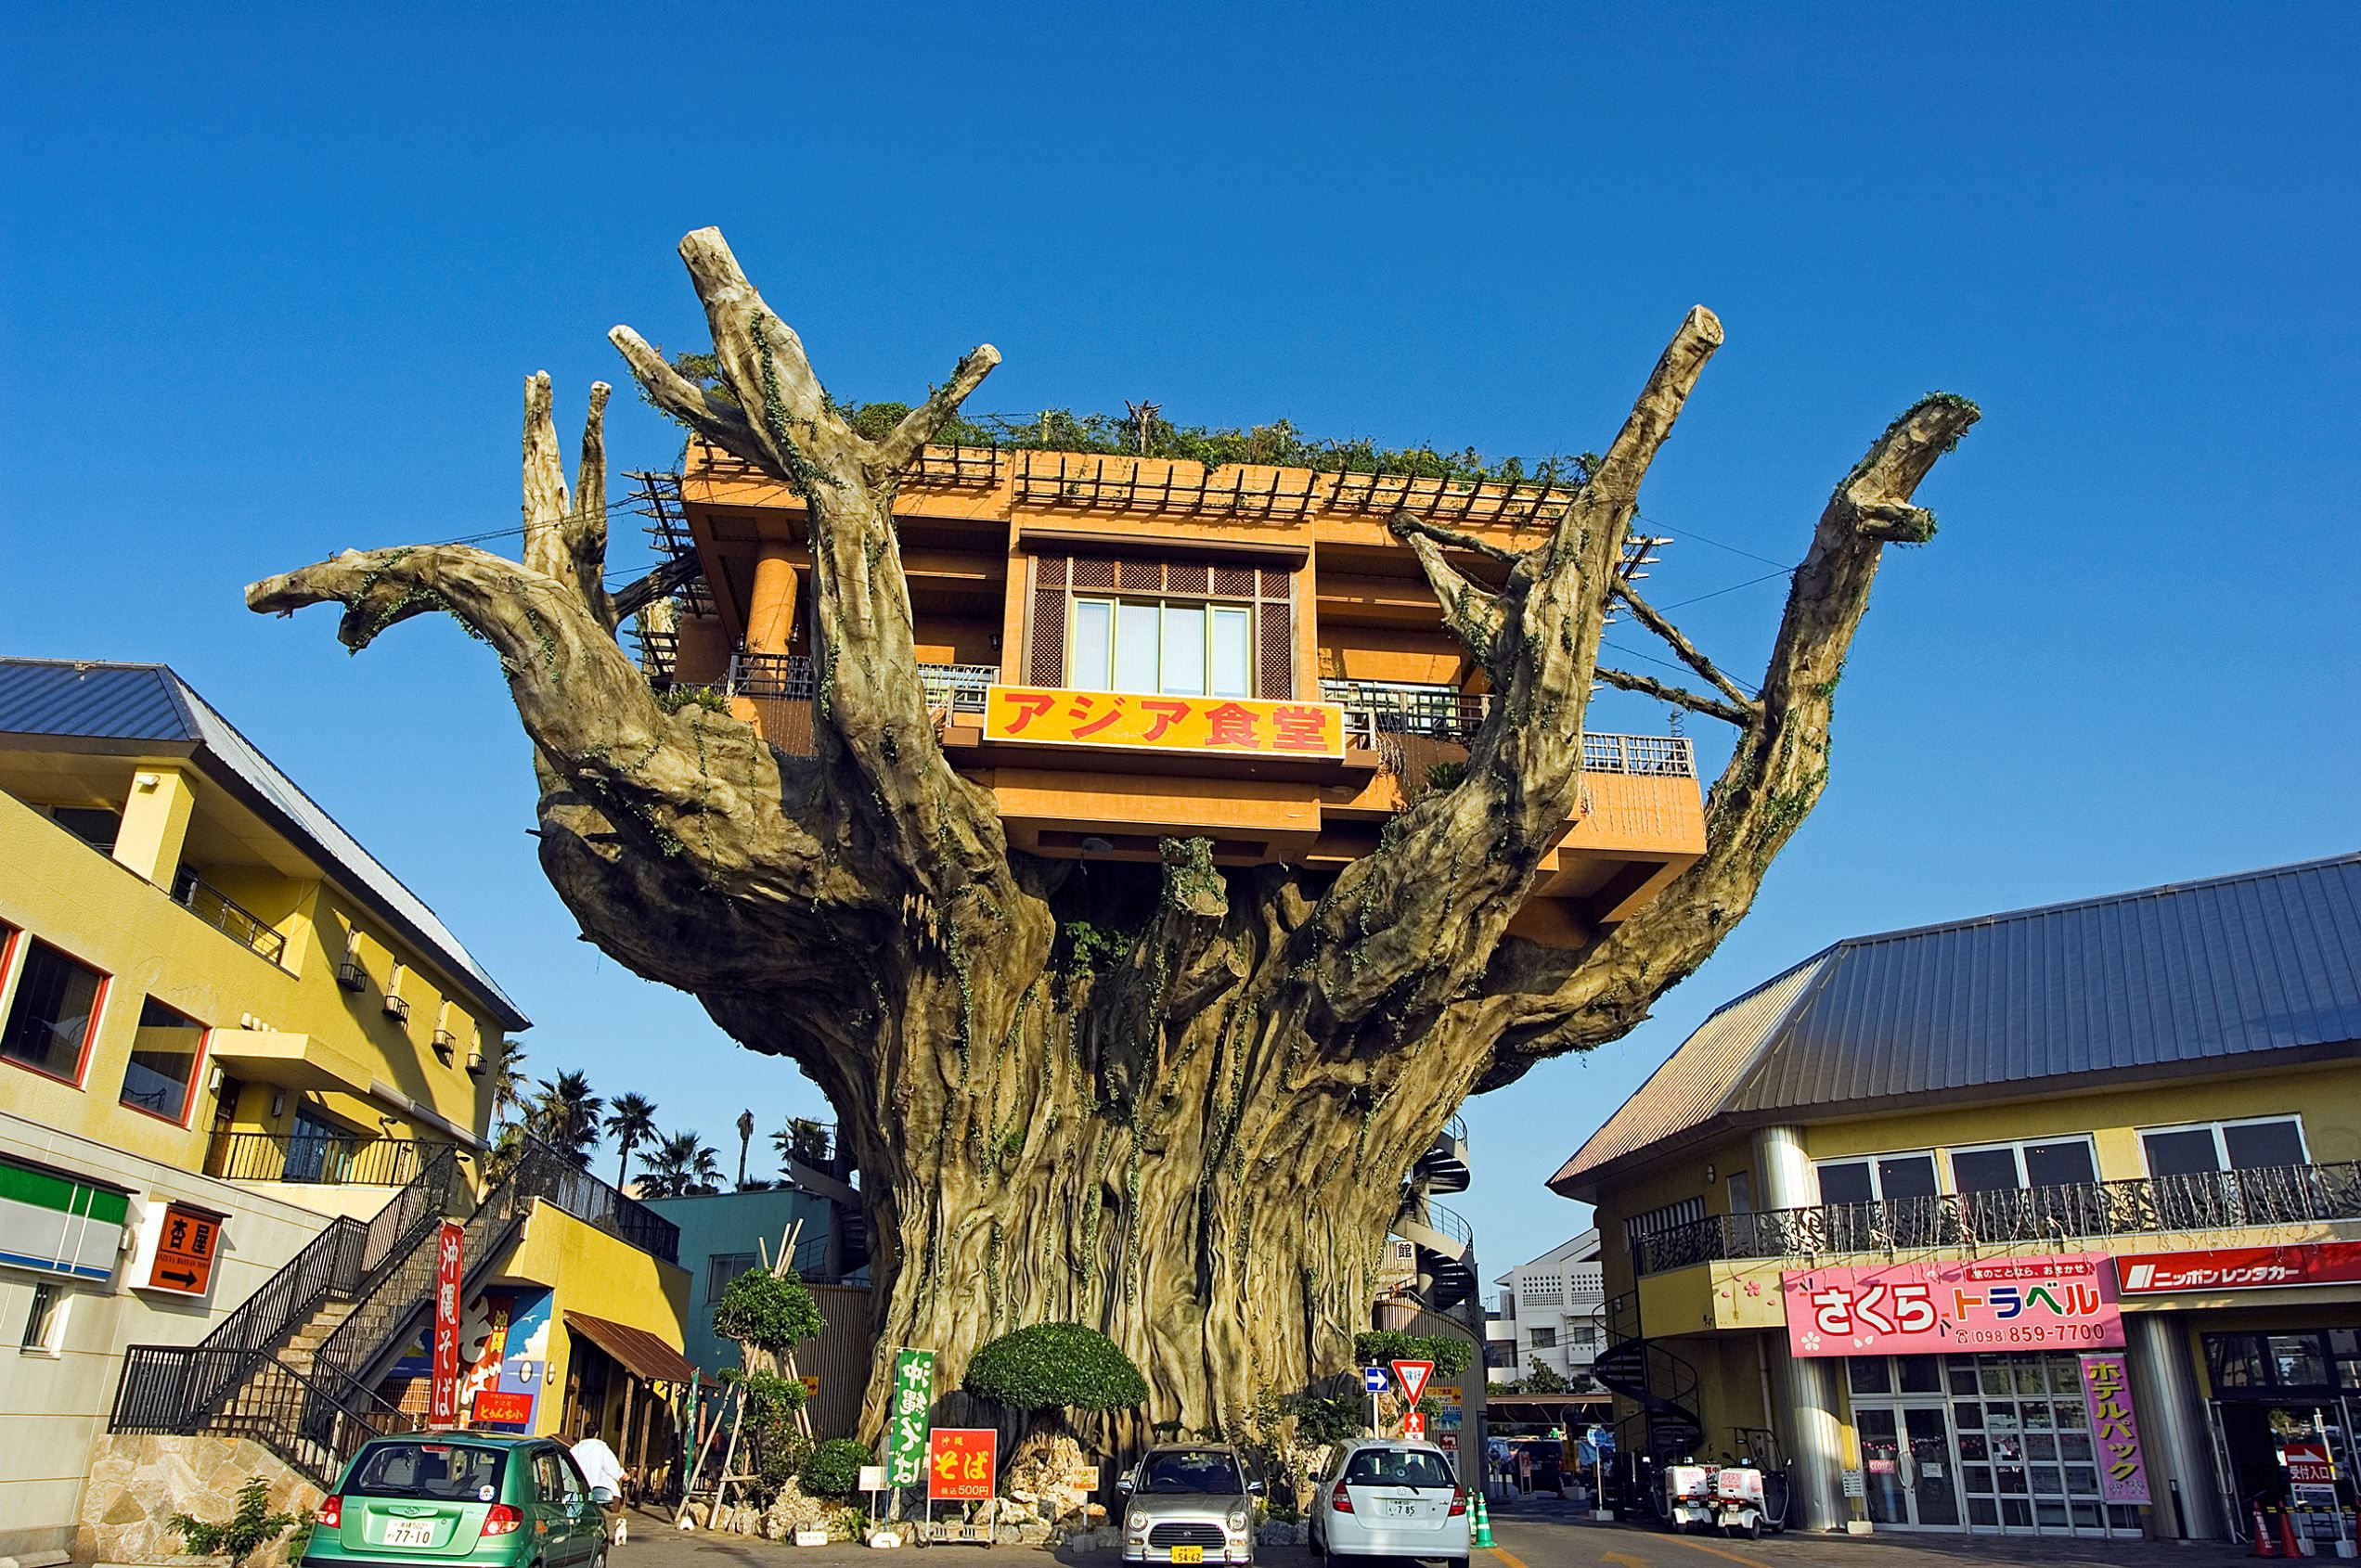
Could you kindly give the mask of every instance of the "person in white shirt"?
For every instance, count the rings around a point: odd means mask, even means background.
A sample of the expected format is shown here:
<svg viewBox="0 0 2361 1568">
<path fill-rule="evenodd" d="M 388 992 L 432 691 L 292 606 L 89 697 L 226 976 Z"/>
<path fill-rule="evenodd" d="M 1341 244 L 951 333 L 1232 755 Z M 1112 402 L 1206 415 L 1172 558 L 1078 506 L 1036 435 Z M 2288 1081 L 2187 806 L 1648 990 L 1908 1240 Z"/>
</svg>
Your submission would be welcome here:
<svg viewBox="0 0 2361 1568">
<path fill-rule="evenodd" d="M 595 1434 L 583 1436 L 571 1446 L 571 1455 L 589 1488 L 606 1488 L 611 1496 L 603 1510 L 607 1519 L 613 1522 L 612 1537 L 615 1544 L 624 1544 L 626 1527 L 623 1519 L 625 1470 L 612 1448 Z"/>
</svg>

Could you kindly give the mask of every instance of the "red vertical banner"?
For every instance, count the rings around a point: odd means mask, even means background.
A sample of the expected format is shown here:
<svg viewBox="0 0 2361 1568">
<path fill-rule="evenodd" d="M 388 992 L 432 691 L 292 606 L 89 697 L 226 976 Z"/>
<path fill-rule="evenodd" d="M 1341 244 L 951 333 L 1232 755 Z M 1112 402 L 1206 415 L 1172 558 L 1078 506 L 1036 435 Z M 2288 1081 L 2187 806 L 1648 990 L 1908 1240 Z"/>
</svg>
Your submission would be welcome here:
<svg viewBox="0 0 2361 1568">
<path fill-rule="evenodd" d="M 461 1259 L 463 1227 L 446 1219 L 441 1226 L 438 1245 L 432 1352 L 430 1421 L 435 1425 L 457 1425 L 459 1363 L 459 1302 L 462 1276 Z"/>
</svg>

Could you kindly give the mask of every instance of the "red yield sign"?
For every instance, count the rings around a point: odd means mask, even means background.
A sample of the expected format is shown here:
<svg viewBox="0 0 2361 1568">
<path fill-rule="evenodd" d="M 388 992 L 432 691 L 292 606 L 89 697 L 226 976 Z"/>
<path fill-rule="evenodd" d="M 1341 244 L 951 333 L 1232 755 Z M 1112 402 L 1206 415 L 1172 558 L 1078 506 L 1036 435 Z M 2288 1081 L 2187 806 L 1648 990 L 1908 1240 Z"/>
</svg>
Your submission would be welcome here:
<svg viewBox="0 0 2361 1568">
<path fill-rule="evenodd" d="M 1434 1363 L 1430 1360 L 1395 1360 L 1390 1363 L 1392 1372 L 1405 1403 L 1413 1407 L 1417 1405 L 1434 1370 Z"/>
</svg>

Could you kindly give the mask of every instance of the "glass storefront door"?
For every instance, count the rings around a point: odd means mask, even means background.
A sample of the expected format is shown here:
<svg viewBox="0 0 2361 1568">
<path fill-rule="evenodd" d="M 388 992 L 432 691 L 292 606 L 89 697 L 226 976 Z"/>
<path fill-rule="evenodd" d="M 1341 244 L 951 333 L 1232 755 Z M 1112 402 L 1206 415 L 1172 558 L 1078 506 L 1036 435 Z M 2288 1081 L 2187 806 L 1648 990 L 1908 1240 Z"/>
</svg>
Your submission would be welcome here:
<svg viewBox="0 0 2361 1568">
<path fill-rule="evenodd" d="M 1899 1527 L 1957 1529 L 1961 1523 L 1955 1465 L 1946 1407 L 1939 1402 L 1862 1407 L 1856 1411 L 1856 1424 L 1864 1472 L 1865 1501 L 1873 1523 Z"/>
<path fill-rule="evenodd" d="M 1851 1358 L 1847 1364 L 1867 1512 L 1877 1526 L 2091 1536 L 2135 1536 L 2141 1533 L 2136 1507 L 2104 1502 L 2076 1356 L 2071 1353 Z"/>
</svg>

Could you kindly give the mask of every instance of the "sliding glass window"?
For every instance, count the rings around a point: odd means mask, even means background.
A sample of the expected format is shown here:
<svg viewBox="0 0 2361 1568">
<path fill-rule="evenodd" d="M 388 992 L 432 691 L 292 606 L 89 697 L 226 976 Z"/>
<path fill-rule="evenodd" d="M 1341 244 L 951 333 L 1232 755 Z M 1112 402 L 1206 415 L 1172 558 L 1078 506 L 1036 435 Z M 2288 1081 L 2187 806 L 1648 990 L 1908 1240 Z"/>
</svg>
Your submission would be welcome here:
<svg viewBox="0 0 2361 1568">
<path fill-rule="evenodd" d="M 1077 598 L 1073 602 L 1068 653 L 1068 684 L 1076 688 L 1242 698 L 1251 696 L 1253 610 L 1248 607 L 1165 601 Z"/>
</svg>

